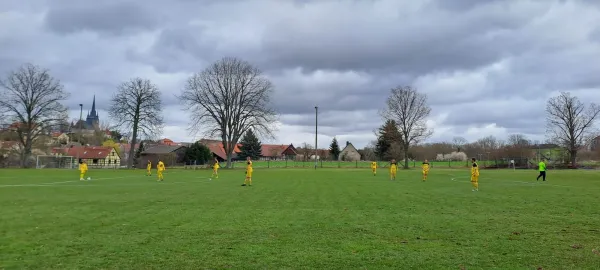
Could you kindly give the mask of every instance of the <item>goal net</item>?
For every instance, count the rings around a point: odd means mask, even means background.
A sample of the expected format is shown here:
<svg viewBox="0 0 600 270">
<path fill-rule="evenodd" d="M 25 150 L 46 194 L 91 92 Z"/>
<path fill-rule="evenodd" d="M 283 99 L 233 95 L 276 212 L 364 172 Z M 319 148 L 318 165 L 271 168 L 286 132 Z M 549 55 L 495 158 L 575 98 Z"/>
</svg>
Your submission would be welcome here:
<svg viewBox="0 0 600 270">
<path fill-rule="evenodd" d="M 76 159 L 72 156 L 61 156 L 45 155 L 41 155 L 36 158 L 36 169 L 50 168 L 54 168 L 71 169 L 75 168 L 76 164 Z"/>
</svg>

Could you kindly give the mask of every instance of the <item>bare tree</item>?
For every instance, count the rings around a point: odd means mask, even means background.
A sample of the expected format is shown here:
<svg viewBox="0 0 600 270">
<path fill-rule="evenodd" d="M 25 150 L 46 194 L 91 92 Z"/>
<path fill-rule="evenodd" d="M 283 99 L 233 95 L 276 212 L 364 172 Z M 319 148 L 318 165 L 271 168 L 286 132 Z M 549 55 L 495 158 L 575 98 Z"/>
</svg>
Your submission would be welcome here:
<svg viewBox="0 0 600 270">
<path fill-rule="evenodd" d="M 402 137 L 402 150 L 404 154 L 404 168 L 408 168 L 409 149 L 409 145 L 418 143 L 431 136 L 432 132 L 426 125 L 426 120 L 432 110 L 427 104 L 427 95 L 417 92 L 417 90 L 409 86 L 405 87 L 398 87 L 391 89 L 391 93 L 387 100 L 387 108 L 380 113 L 385 120 L 395 120 Z"/>
<path fill-rule="evenodd" d="M 453 147 L 455 148 L 457 152 L 461 152 L 464 145 L 466 145 L 468 142 L 465 138 L 461 137 L 454 137 L 452 141 Z"/>
<path fill-rule="evenodd" d="M 589 140 L 595 121 L 600 113 L 600 107 L 593 103 L 586 107 L 578 98 L 567 92 L 561 92 L 560 95 L 552 98 L 547 103 L 546 111 L 547 113 L 547 129 L 552 139 L 560 144 L 569 153 L 571 165 L 575 167 L 578 150 Z"/>
<path fill-rule="evenodd" d="M 531 142 L 527 139 L 525 135 L 521 134 L 510 134 L 508 138 L 507 143 L 512 146 L 525 147 L 527 147 L 531 145 Z"/>
<path fill-rule="evenodd" d="M 67 108 L 60 103 L 69 97 L 68 93 L 64 91 L 63 87 L 58 80 L 54 79 L 47 70 L 31 64 L 27 64 L 14 71 L 10 72 L 6 78 L 0 81 L 0 114 L 4 114 L 4 121 L 12 122 L 10 127 L 16 133 L 22 148 L 20 156 L 21 167 L 27 167 L 34 143 L 38 138 L 50 129 L 57 127 L 61 122 L 67 119 Z"/>
<path fill-rule="evenodd" d="M 247 62 L 236 58 L 223 58 L 213 64 L 203 71 L 194 75 L 188 79 L 187 84 L 180 97 L 187 111 L 191 116 L 191 130 L 195 132 L 202 130 L 210 137 L 220 136 L 227 156 L 227 167 L 231 167 L 231 160 L 235 146 L 243 134 L 250 128 L 264 137 L 274 137 L 274 124 L 277 119 L 277 113 L 271 108 L 270 97 L 274 90 L 273 85 L 268 79 L 263 76 L 261 71 Z"/>
<path fill-rule="evenodd" d="M 118 87 L 118 91 L 112 98 L 109 113 L 110 117 L 115 121 L 117 127 L 128 129 L 132 131 L 131 144 L 129 151 L 129 157 L 133 157 L 135 153 L 135 145 L 140 134 L 147 138 L 154 138 L 162 132 L 163 125 L 162 108 L 160 93 L 156 85 L 152 84 L 150 80 L 139 78 L 134 78 L 129 81 L 123 83 Z M 126 165 L 130 168 L 133 166 L 133 159 L 129 158 Z"/>
</svg>

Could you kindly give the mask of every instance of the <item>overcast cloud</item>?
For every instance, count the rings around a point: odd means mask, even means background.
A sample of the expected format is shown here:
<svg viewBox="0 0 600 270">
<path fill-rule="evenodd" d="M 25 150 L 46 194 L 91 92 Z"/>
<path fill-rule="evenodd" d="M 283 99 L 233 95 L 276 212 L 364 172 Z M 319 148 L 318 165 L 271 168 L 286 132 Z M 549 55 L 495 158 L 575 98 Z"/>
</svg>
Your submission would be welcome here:
<svg viewBox="0 0 600 270">
<path fill-rule="evenodd" d="M 136 76 L 151 79 L 162 90 L 167 125 L 162 136 L 178 141 L 190 141 L 200 138 L 187 133 L 188 116 L 181 112 L 176 98 L 186 78 L 224 56 L 240 57 L 260 67 L 276 86 L 274 105 L 281 114 L 277 140 L 268 142 L 301 144 L 305 142 L 314 143 L 314 107 L 319 106 L 319 145 L 325 147 L 334 135 L 361 148 L 374 138 L 373 132 L 382 122 L 377 113 L 383 106 L 390 88 L 397 85 L 411 85 L 429 96 L 432 113 L 429 124 L 436 131 L 430 141 L 450 140 L 453 136 L 462 136 L 471 141 L 489 134 L 504 138 L 513 133 L 522 133 L 534 140 L 544 140 L 544 102 L 559 91 L 569 91 L 587 101 L 599 101 L 600 94 L 600 3 L 590 0 L 497 0 L 489 1 L 467 0 L 344 0 L 276 0 L 196 1 L 186 0 L 158 1 L 2 0 L 0 4 L 0 74 L 4 75 L 24 63 L 30 62 L 50 70 L 73 95 L 67 103 L 72 109 L 71 117 L 79 118 L 78 103 L 84 103 L 84 110 L 90 108 L 92 96 L 96 94 L 101 120 L 108 120 L 109 99 L 119 83 Z"/>
</svg>

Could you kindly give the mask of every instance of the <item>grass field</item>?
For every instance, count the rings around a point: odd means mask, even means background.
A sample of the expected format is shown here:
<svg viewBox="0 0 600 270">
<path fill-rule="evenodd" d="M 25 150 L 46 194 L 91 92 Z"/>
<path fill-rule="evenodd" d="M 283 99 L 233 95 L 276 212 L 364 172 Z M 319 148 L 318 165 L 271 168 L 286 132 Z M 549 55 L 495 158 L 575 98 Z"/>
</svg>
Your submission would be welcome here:
<svg viewBox="0 0 600 270">
<path fill-rule="evenodd" d="M 472 192 L 466 170 L 434 169 L 428 182 L 421 182 L 419 170 L 399 171 L 399 181 L 389 181 L 385 172 L 375 177 L 366 169 L 273 169 L 267 170 L 255 169 L 254 187 L 240 187 L 244 171 L 236 170 L 223 171 L 220 179 L 208 181 L 209 170 L 168 170 L 165 182 L 157 183 L 153 177 L 145 177 L 143 171 L 91 170 L 92 181 L 77 182 L 77 172 L 64 170 L 0 170 L 0 200 L 2 215 L 0 226 L 0 269 L 316 269 L 538 269 L 600 269 L 600 256 L 591 250 L 600 248 L 600 171 L 550 171 L 548 182 L 535 182 L 536 171 L 482 170 L 479 192 Z"/>
</svg>

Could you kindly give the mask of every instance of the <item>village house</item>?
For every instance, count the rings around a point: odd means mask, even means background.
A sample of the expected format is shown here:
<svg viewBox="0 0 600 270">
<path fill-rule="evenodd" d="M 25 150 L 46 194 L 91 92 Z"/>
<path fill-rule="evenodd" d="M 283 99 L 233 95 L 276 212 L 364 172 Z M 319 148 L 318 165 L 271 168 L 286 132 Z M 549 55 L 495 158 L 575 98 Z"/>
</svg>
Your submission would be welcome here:
<svg viewBox="0 0 600 270">
<path fill-rule="evenodd" d="M 67 148 L 54 148 L 51 153 L 56 156 L 70 156 L 74 158 L 74 162 L 78 163 L 78 159 L 79 160 L 85 161 L 89 167 L 101 168 L 108 167 L 113 167 L 120 166 L 121 160 L 119 155 L 116 150 L 112 147 L 88 146 L 74 146 Z"/>
<path fill-rule="evenodd" d="M 136 168 L 145 168 L 149 160 L 152 162 L 154 169 L 160 159 L 166 166 L 170 166 L 183 165 L 184 163 L 185 153 L 188 147 L 180 145 L 157 145 L 151 147 L 147 149 L 142 152 L 138 161 L 137 160 Z"/>
<path fill-rule="evenodd" d="M 266 160 L 291 160 L 295 159 L 298 154 L 297 149 L 291 144 L 287 145 L 283 145 L 261 144 L 261 159 Z"/>
<path fill-rule="evenodd" d="M 360 160 L 361 156 L 357 149 L 349 142 L 347 142 L 345 148 L 341 151 L 339 156 L 338 159 L 340 161 L 356 161 Z"/>
</svg>

